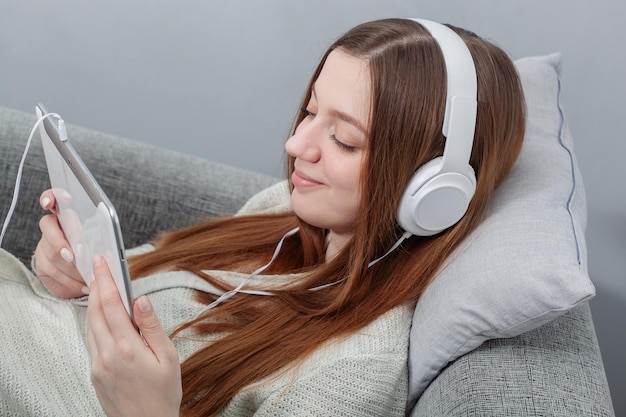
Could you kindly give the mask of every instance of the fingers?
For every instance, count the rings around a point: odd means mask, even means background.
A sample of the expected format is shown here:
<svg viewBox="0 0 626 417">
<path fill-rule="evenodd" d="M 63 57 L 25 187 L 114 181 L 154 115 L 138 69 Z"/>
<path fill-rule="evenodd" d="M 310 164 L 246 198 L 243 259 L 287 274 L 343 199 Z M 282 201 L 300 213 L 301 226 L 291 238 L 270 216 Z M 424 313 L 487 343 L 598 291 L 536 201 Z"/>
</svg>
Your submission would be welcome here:
<svg viewBox="0 0 626 417">
<path fill-rule="evenodd" d="M 93 364 L 97 363 L 96 360 L 101 351 L 110 357 L 115 345 L 116 341 L 122 341 L 128 338 L 118 331 L 116 336 L 113 335 L 112 328 L 120 325 L 113 322 L 110 326 L 105 310 L 115 310 L 120 308 L 125 310 L 120 299 L 116 292 L 112 294 L 108 280 L 115 286 L 109 271 L 101 257 L 97 257 L 94 261 L 94 275 L 90 283 L 90 294 L 87 311 L 88 321 L 88 345 Z M 122 326 L 124 327 L 123 319 L 117 318 L 118 321 L 122 320 Z M 126 321 L 131 321 L 126 313 Z M 117 317 L 109 312 L 108 316 Z"/>
<path fill-rule="evenodd" d="M 103 313 L 100 301 L 98 284 L 96 283 L 96 279 L 92 279 L 90 285 L 90 294 L 87 311 L 88 321 L 88 346 L 92 360 L 92 364 L 97 359 L 98 353 L 107 345 L 101 345 L 101 343 L 112 341 L 111 333 Z"/>
<path fill-rule="evenodd" d="M 39 222 L 39 226 L 45 245 L 43 248 L 45 250 L 44 254 L 52 260 L 63 260 L 68 265 L 72 263 L 74 259 L 74 255 L 72 251 L 69 243 L 66 239 L 64 234 L 58 222 L 56 215 L 50 214 L 42 217 Z"/>
<path fill-rule="evenodd" d="M 39 203 L 44 210 L 48 210 L 53 213 L 43 216 L 39 223 L 42 236 L 35 251 L 35 271 L 41 280 L 51 293 L 61 298 L 72 298 L 81 296 L 88 293 L 88 289 L 85 285 L 83 278 L 76 267 L 75 256 L 68 240 L 59 223 L 57 206 L 58 202 L 65 203 L 71 198 L 67 192 L 57 189 L 48 189 L 40 194 Z"/>
<path fill-rule="evenodd" d="M 117 286 L 105 260 L 101 255 L 94 257 L 93 268 L 97 291 L 95 295 L 93 293 L 93 284 L 90 298 L 98 298 L 97 303 L 108 326 L 113 337 L 118 338 L 127 336 L 130 330 L 133 334 L 138 335 L 131 321 L 120 296 Z"/>
<path fill-rule="evenodd" d="M 44 210 L 48 210 L 55 214 L 56 214 L 57 210 L 57 203 L 65 204 L 69 204 L 72 199 L 71 195 L 67 191 L 62 189 L 57 188 L 55 189 L 48 189 L 42 192 L 40 196 L 39 201 L 41 206 Z"/>
<path fill-rule="evenodd" d="M 40 241 L 35 252 L 35 272 L 42 282 L 54 296 L 65 298 L 73 298 L 82 296 L 88 294 L 88 289 L 85 285 L 80 276 L 72 276 L 62 270 L 47 257 L 42 254 L 44 250 L 41 246 L 45 245 Z"/>
<path fill-rule="evenodd" d="M 35 251 L 35 271 L 42 281 L 51 292 L 58 296 L 67 298 L 80 296 L 84 294 L 86 289 L 84 282 L 74 263 L 74 255 L 59 225 L 55 215 L 51 214 L 45 216 L 40 220 L 39 224 L 42 235 Z"/>
<path fill-rule="evenodd" d="M 175 363 L 179 362 L 178 352 L 172 348 L 172 344 L 169 337 L 162 327 L 158 319 L 150 301 L 147 296 L 142 296 L 135 301 L 134 308 L 134 312 L 135 322 L 147 344 L 161 363 L 166 361 Z"/>
<path fill-rule="evenodd" d="M 40 204 L 43 209 L 51 211 L 51 215 L 43 216 L 39 223 L 40 229 L 50 243 L 54 243 L 54 247 L 57 253 L 61 255 L 66 262 L 72 262 L 74 255 L 71 250 L 71 247 L 60 224 L 57 209 L 57 201 L 71 199 L 68 193 L 64 191 L 55 190 L 56 194 L 53 190 L 45 190 L 40 197 Z M 66 210 L 64 217 L 70 217 L 71 222 L 81 224 L 75 212 L 71 210 Z M 60 196 L 55 195 L 60 192 Z"/>
<path fill-rule="evenodd" d="M 148 297 L 142 296 L 134 304 L 133 309 L 135 321 L 141 335 L 137 331 L 133 325 L 121 299 L 113 278 L 103 258 L 97 257 L 94 263 L 95 282 L 92 283 L 88 311 L 93 337 L 93 351 L 97 352 L 104 343 L 111 341 L 102 339 L 109 338 L 119 341 L 125 338 L 130 344 L 139 343 L 144 348 L 148 346 L 152 351 L 159 362 L 166 361 L 178 364 L 179 360 L 178 354 L 169 337 L 162 327 Z"/>
<path fill-rule="evenodd" d="M 43 191 L 40 196 L 39 203 L 40 201 L 40 206 L 45 210 L 56 211 L 56 203 L 53 191 L 50 189 Z"/>
</svg>

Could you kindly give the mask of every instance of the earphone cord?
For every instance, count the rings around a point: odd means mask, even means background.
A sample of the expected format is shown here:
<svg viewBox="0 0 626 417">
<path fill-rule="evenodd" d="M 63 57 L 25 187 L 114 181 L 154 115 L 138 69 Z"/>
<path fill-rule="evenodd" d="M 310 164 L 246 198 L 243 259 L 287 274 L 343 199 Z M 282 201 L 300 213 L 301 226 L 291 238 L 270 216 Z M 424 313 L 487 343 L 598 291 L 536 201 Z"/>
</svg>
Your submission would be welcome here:
<svg viewBox="0 0 626 417">
<path fill-rule="evenodd" d="M 226 292 L 205 307 L 195 316 L 196 318 L 225 301 L 231 298 L 238 293 L 242 293 L 254 295 L 269 296 L 276 295 L 270 291 L 256 290 L 247 290 L 243 289 L 244 286 L 250 279 L 259 274 L 269 267 L 278 255 L 286 238 L 293 235 L 299 231 L 298 226 L 285 234 L 278 243 L 272 257 L 269 262 L 253 272 L 247 277 L 234 289 Z M 385 254 L 369 263 L 367 268 L 369 268 L 387 256 L 401 245 L 403 241 L 410 237 L 413 234 L 409 232 L 405 232 Z M 345 277 L 343 279 L 309 289 L 309 291 L 318 291 L 338 284 L 344 281 Z"/>
<path fill-rule="evenodd" d="M 55 117 L 60 120 L 62 120 L 58 114 L 54 113 L 47 113 L 39 118 L 33 127 L 28 138 L 19 166 L 15 185 L 11 203 L 0 234 L 0 247 L 1 247 L 3 240 L 17 203 L 22 174 L 25 160 L 33 138 L 35 131 L 44 120 L 49 117 Z"/>
<path fill-rule="evenodd" d="M 278 255 L 286 238 L 293 235 L 299 231 L 298 226 L 285 234 L 281 239 L 277 245 L 270 261 L 253 272 L 247 277 L 234 289 L 224 293 L 214 301 L 206 306 L 198 313 L 196 317 L 211 309 L 225 301 L 231 298 L 238 293 L 244 293 L 256 295 L 275 295 L 272 293 L 267 291 L 255 290 L 244 290 L 243 287 L 250 279 L 259 274 L 269 267 Z"/>
<path fill-rule="evenodd" d="M 409 238 L 412 234 L 411 232 L 405 231 L 405 232 L 396 242 L 385 254 L 378 258 L 372 261 L 368 264 L 368 268 L 372 267 L 375 264 L 387 256 L 402 244 L 403 241 Z"/>
</svg>

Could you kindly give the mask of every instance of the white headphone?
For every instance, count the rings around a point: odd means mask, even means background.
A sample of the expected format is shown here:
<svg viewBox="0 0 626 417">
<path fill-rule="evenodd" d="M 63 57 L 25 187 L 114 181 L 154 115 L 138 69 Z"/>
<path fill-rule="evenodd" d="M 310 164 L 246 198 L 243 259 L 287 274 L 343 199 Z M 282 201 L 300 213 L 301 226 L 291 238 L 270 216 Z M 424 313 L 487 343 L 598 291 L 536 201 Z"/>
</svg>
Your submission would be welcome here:
<svg viewBox="0 0 626 417">
<path fill-rule="evenodd" d="M 463 217 L 474 194 L 476 186 L 475 172 L 469 163 L 473 142 L 476 121 L 477 79 L 473 59 L 464 41 L 449 27 L 436 22 L 420 19 L 412 19 L 427 29 L 439 45 L 445 62 L 447 75 L 447 93 L 444 120 L 442 131 L 446 139 L 443 156 L 435 158 L 419 168 L 409 182 L 400 201 L 397 216 L 398 224 L 406 231 L 419 236 L 432 236 L 454 225 Z"/>
</svg>

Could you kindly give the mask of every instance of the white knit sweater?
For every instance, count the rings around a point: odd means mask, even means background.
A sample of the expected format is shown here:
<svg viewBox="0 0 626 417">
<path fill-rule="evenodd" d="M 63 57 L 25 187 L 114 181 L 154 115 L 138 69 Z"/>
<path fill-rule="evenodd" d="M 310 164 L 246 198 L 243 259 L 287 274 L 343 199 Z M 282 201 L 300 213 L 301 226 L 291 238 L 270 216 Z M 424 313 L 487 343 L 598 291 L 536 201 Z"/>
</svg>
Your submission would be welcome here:
<svg viewBox="0 0 626 417">
<path fill-rule="evenodd" d="M 32 272 L 6 251 L 0 250 L 0 416 L 104 416 L 90 381 L 90 367 L 86 336 L 86 299 L 64 300 L 53 297 Z M 392 310 L 352 336 L 331 342 L 319 349 L 296 368 L 245 388 L 232 399 L 221 415 L 234 416 L 404 416 L 407 391 L 407 365 L 408 337 L 412 316 L 412 307 L 407 305 Z M 219 294 L 215 288 L 192 274 L 184 272 L 163 272 L 133 282 L 134 296 L 148 295 L 163 326 L 168 331 L 197 314 L 203 306 L 194 301 L 193 290 Z M 202 342 L 181 338 L 174 338 L 182 361 L 196 350 Z M 236 284 L 246 276 L 236 273 L 215 271 L 216 276 Z M 281 276 L 259 277 L 254 280 L 280 282 L 288 278 Z"/>
</svg>

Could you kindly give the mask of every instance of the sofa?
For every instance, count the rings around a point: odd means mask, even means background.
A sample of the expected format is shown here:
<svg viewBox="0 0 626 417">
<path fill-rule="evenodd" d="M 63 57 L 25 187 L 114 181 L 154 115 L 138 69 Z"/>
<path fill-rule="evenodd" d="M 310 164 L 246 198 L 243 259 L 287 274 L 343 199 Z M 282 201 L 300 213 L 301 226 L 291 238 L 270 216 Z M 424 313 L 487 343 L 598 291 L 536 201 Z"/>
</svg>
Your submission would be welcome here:
<svg viewBox="0 0 626 417">
<path fill-rule="evenodd" d="M 440 363 L 428 378 L 422 379 L 409 404 L 409 413 L 414 416 L 615 416 L 587 296 L 551 315 L 542 315 L 543 319 L 525 327 L 516 324 L 507 327 L 509 332 L 484 332 L 463 350 L 458 350 Z M 127 249 L 155 238 L 160 231 L 185 226 L 206 218 L 235 213 L 251 196 L 276 183 L 279 179 L 69 124 L 68 133 L 71 141 L 116 207 L 120 219 Z M 41 145 L 36 136 L 25 162 L 17 206 L 2 246 L 28 265 L 39 237 L 38 220 L 43 214 L 38 204 L 38 195 L 49 186 Z M 19 163 L 29 134 L 36 120 L 34 114 L 0 107 L 0 217 L 4 220 L 10 204 Z"/>
</svg>

